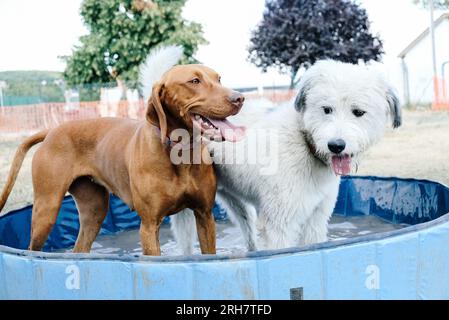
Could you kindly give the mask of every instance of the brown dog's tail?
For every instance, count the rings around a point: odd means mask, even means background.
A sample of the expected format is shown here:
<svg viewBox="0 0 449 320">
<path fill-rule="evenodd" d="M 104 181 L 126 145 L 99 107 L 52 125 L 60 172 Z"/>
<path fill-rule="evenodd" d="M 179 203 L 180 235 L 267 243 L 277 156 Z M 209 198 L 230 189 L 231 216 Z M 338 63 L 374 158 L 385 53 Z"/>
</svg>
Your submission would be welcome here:
<svg viewBox="0 0 449 320">
<path fill-rule="evenodd" d="M 41 142 L 45 139 L 49 131 L 50 130 L 46 130 L 38 133 L 26 139 L 18 148 L 15 154 L 8 177 L 4 188 L 0 196 L 0 213 L 4 206 L 11 192 L 26 154 L 32 146 Z"/>
</svg>

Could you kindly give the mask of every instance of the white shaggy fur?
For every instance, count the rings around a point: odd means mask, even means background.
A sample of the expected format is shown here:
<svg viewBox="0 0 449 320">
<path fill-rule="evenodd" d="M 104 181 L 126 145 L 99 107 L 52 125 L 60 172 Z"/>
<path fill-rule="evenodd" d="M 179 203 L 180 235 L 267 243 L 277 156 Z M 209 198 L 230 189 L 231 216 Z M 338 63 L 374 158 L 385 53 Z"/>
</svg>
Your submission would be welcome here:
<svg viewBox="0 0 449 320">
<path fill-rule="evenodd" d="M 139 81 L 143 93 L 144 101 L 148 100 L 151 94 L 153 85 L 172 67 L 178 64 L 183 55 L 183 48 L 179 46 L 175 46 L 171 45 L 171 46 L 162 47 L 153 49 L 148 55 L 144 63 L 140 66 Z"/>
<path fill-rule="evenodd" d="M 335 205 L 339 189 L 340 177 L 332 171 L 331 159 L 334 154 L 329 150 L 328 143 L 334 139 L 342 139 L 347 143 L 343 153 L 352 156 L 352 168 L 357 164 L 359 156 L 382 137 L 387 121 L 392 121 L 394 127 L 399 127 L 401 120 L 398 102 L 390 87 L 381 75 L 366 67 L 331 61 L 320 61 L 310 68 L 301 79 L 300 90 L 295 106 L 283 107 L 269 113 L 262 119 L 249 128 L 247 137 L 242 141 L 237 143 L 241 148 L 230 143 L 213 144 L 215 162 L 228 163 L 234 152 L 248 154 L 253 136 L 261 130 L 270 131 L 275 137 L 276 145 L 270 148 L 269 159 L 271 163 L 278 162 L 277 171 L 270 175 L 262 173 L 260 164 L 251 163 L 247 161 L 241 164 L 215 164 L 219 183 L 218 192 L 219 199 L 233 218 L 241 227 L 249 250 L 264 249 L 277 249 L 326 241 L 328 221 Z M 193 234 L 191 227 L 194 223 L 193 213 L 186 211 L 172 217 L 172 227 L 178 242 L 182 246 L 185 254 L 192 253 Z M 362 110 L 367 113 L 360 117 L 355 117 L 354 109 Z M 322 107 L 331 107 L 333 112 L 327 115 Z M 251 124 L 250 118 L 246 124 Z"/>
</svg>

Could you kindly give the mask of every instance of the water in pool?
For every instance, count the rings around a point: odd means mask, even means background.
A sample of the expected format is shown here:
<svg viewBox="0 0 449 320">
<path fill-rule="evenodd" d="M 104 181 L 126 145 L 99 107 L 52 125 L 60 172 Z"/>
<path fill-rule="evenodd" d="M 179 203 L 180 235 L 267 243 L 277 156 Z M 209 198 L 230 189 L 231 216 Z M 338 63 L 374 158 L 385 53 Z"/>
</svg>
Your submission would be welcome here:
<svg viewBox="0 0 449 320">
<path fill-rule="evenodd" d="M 408 226 L 403 224 L 393 224 L 374 216 L 345 217 L 337 216 L 332 216 L 329 226 L 329 241 L 339 240 L 375 233 L 390 231 L 402 228 Z M 130 230 L 115 235 L 99 236 L 92 246 L 92 253 L 127 254 L 142 254 L 138 230 Z M 229 222 L 217 222 L 217 254 L 242 253 L 246 251 L 240 229 Z M 168 225 L 163 225 L 160 231 L 160 239 L 162 255 L 181 255 Z M 195 248 L 195 253 L 200 254 L 199 246 L 197 242 Z"/>
</svg>

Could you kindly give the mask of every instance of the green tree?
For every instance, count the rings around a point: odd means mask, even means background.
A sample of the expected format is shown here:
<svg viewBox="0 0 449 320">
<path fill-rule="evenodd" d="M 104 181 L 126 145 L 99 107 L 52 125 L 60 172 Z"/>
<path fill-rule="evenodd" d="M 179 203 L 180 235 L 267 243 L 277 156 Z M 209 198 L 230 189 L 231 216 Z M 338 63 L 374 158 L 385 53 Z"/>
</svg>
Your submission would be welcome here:
<svg viewBox="0 0 449 320">
<path fill-rule="evenodd" d="M 151 49 L 161 44 L 179 44 L 183 46 L 185 53 L 184 62 L 194 62 L 192 56 L 200 44 L 207 43 L 203 37 L 201 25 L 183 19 L 181 13 L 186 0 L 160 0 L 154 1 L 146 0 L 84 0 L 81 7 L 81 15 L 90 32 L 89 34 L 80 38 L 81 45 L 75 47 L 72 56 L 64 57 L 67 63 L 64 77 L 68 85 L 74 85 L 100 83 L 110 83 L 116 81 L 123 81 L 130 87 L 137 87 L 138 71 L 139 66 L 148 54 Z"/>
<path fill-rule="evenodd" d="M 58 72 L 46 71 L 7 71 L 3 72 L 0 72 L 0 80 L 7 85 L 2 89 L 4 98 L 3 101 L 5 105 L 21 105 L 48 102 L 64 102 L 64 83 L 62 80 L 62 74 Z"/>
</svg>

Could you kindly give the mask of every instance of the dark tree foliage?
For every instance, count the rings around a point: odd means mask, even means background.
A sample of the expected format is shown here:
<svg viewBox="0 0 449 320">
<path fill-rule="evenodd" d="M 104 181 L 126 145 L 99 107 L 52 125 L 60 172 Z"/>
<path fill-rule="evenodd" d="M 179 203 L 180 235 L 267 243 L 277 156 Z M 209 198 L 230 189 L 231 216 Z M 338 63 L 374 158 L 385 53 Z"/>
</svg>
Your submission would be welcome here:
<svg viewBox="0 0 449 320">
<path fill-rule="evenodd" d="M 369 29 L 369 21 L 366 11 L 354 2 L 347 0 L 267 0 L 263 20 L 252 34 L 249 50 L 249 60 L 264 71 L 273 66 L 279 68 L 282 72 L 291 74 L 291 87 L 297 84 L 296 76 L 298 71 L 301 67 L 308 67 L 319 59 L 333 59 L 345 62 L 356 63 L 360 60 L 367 61 L 380 59 L 383 52 L 382 43 L 378 36 L 372 35 Z"/>
</svg>

